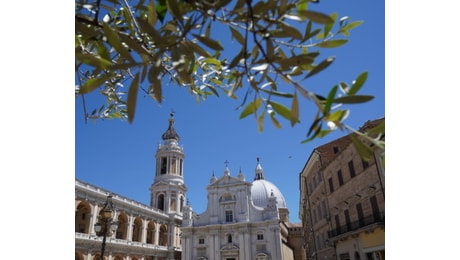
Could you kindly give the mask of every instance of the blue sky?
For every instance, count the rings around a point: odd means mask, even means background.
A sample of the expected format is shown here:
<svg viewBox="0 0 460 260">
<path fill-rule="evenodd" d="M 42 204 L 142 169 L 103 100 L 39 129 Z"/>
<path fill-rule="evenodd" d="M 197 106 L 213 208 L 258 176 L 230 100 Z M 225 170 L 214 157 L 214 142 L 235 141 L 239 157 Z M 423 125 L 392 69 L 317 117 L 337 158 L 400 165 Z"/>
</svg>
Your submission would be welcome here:
<svg viewBox="0 0 460 260">
<path fill-rule="evenodd" d="M 188 196 L 196 209 L 206 195 L 192 192 L 192 188 L 198 192 L 203 192 L 212 170 L 221 175 L 224 160 L 229 160 L 233 175 L 240 165 L 249 177 L 255 166 L 255 157 L 260 156 L 267 178 L 276 184 L 286 196 L 291 210 L 291 220 L 295 220 L 297 196 L 287 197 L 289 190 L 298 190 L 295 178 L 313 148 L 326 140 L 300 146 L 296 141 L 302 139 L 305 131 L 297 126 L 294 130 L 286 126 L 280 130 L 256 134 L 255 125 L 250 119 L 237 120 L 239 114 L 233 111 L 235 104 L 220 98 L 224 105 L 212 107 L 212 103 L 197 105 L 188 99 L 183 108 L 169 98 L 161 107 L 146 101 L 131 127 L 121 122 L 101 122 L 95 125 L 84 125 L 74 93 L 74 39 L 73 28 L 74 4 L 69 1 L 59 1 L 46 5 L 37 1 L 28 1 L 26 9 L 22 1 L 5 2 L 5 13 L 0 18 L 6 26 L 21 18 L 23 22 L 2 28 L 6 39 L 2 41 L 1 60 L 4 76 L 2 80 L 2 126 L 0 150 L 2 154 L 0 166 L 2 207 L 15 214 L 2 214 L 0 218 L 4 223 L 20 223 L 3 227 L 10 241 L 24 241 L 24 234 L 30 233 L 31 221 L 42 224 L 34 226 L 34 234 L 39 234 L 40 239 L 26 245 L 30 250 L 24 251 L 21 243 L 7 243 L 10 252 L 3 252 L 8 256 L 20 252 L 25 255 L 49 254 L 49 241 L 63 240 L 58 249 L 60 255 L 72 252 L 74 245 L 74 178 L 79 177 L 137 200 L 147 201 L 148 187 L 153 179 L 153 154 L 171 108 L 176 111 L 177 126 L 186 150 L 186 181 L 196 179 L 192 173 L 205 176 L 203 180 L 191 187 Z M 458 43 L 454 38 L 458 21 L 458 10 L 455 1 L 385 1 L 323 0 L 316 8 L 327 8 L 366 22 L 352 33 L 351 41 L 336 53 L 337 59 L 321 77 L 312 77 L 329 87 L 338 80 L 352 80 L 357 73 L 367 69 L 370 74 L 363 91 L 385 93 L 385 102 L 382 97 L 354 111 L 348 122 L 357 127 L 374 114 L 380 118 L 380 107 L 385 103 L 386 131 L 386 253 L 391 259 L 410 258 L 449 258 L 456 253 L 457 243 L 456 239 L 427 239 L 423 236 L 413 236 L 420 233 L 420 229 L 441 216 L 439 212 L 450 212 L 458 197 L 458 183 L 455 172 L 458 155 L 451 150 L 458 144 L 455 125 L 458 100 L 456 86 L 458 71 L 455 61 L 460 58 Z M 225 112 L 226 123 L 234 123 L 228 128 L 245 130 L 243 134 L 228 134 L 218 120 L 215 125 L 220 129 L 199 132 L 200 136 L 187 136 L 190 121 L 195 125 L 200 125 L 214 117 L 208 106 Z M 459 227 L 451 224 L 456 214 L 448 214 L 447 221 L 436 221 L 436 225 L 426 231 L 428 236 L 437 238 L 460 233 Z M 297 161 L 269 165 L 270 158 L 255 149 L 261 144 L 274 156 L 288 150 Z M 231 158 L 229 152 L 237 145 L 249 151 L 245 158 Z M 191 143 L 209 143 L 205 147 L 213 146 L 209 142 L 222 145 L 218 153 L 214 154 Z M 287 186 L 274 181 L 274 175 L 290 178 Z M 271 141 L 280 139 L 282 143 L 293 144 L 281 149 Z M 203 158 L 202 165 L 192 166 L 195 158 Z M 223 143 L 230 136 L 236 145 Z M 136 176 L 136 183 L 128 182 L 130 175 Z M 268 141 L 255 143 L 251 136 Z M 386 8 L 384 26 L 383 17 L 384 3 Z M 192 156 L 193 148 L 199 152 Z"/>
<path fill-rule="evenodd" d="M 290 220 L 298 223 L 299 174 L 314 148 L 344 134 L 339 132 L 307 144 L 300 144 L 304 139 L 316 111 L 307 100 L 301 100 L 301 123 L 293 127 L 287 121 L 281 121 L 284 126 L 280 129 L 276 128 L 267 120 L 263 132 L 258 133 L 255 119 L 251 116 L 239 120 L 240 111 L 235 110 L 242 100 L 233 100 L 224 96 L 210 98 L 198 104 L 186 90 L 175 85 L 164 85 L 164 99 L 161 105 L 151 99 L 140 94 L 135 118 L 133 124 L 115 120 L 84 123 L 81 98 L 75 99 L 75 177 L 145 204 L 149 204 L 149 188 L 153 181 L 154 175 L 156 146 L 161 142 L 161 135 L 167 128 L 170 111 L 175 111 L 176 128 L 185 151 L 184 174 L 185 182 L 188 188 L 187 197 L 196 212 L 200 213 L 206 210 L 206 188 L 213 173 L 218 177 L 222 177 L 226 160 L 232 175 L 236 176 L 241 169 L 248 182 L 254 178 L 257 157 L 259 157 L 267 180 L 275 184 L 285 196 L 290 212 Z M 353 106 L 347 124 L 358 129 L 365 121 L 385 117 L 385 38 L 384 1 L 355 0 L 351 1 L 333 0 L 310 5 L 310 9 L 328 13 L 337 12 L 339 17 L 348 16 L 353 20 L 363 20 L 363 24 L 352 31 L 347 44 L 339 48 L 321 50 L 323 57 L 335 56 L 337 60 L 327 69 L 305 83 L 325 96 L 330 88 L 341 81 L 349 83 L 365 70 L 369 73 L 367 82 L 361 90 L 362 94 L 374 95 L 375 99 L 365 104 Z M 86 105 L 92 110 L 90 97 Z"/>
</svg>

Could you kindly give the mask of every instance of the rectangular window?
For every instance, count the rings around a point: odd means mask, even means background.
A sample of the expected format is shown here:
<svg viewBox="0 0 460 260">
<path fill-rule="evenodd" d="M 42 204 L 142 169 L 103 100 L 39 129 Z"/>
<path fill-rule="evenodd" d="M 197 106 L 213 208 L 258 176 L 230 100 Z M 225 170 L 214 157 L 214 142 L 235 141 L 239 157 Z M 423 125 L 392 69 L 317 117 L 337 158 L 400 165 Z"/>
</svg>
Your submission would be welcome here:
<svg viewBox="0 0 460 260">
<path fill-rule="evenodd" d="M 350 173 L 351 178 L 355 177 L 356 175 L 354 166 L 353 161 L 352 159 L 351 161 L 349 161 L 348 165 Z"/>
<path fill-rule="evenodd" d="M 233 212 L 231 210 L 227 210 L 226 212 L 225 210 L 226 222 L 233 222 Z"/>
<path fill-rule="evenodd" d="M 330 192 L 333 192 L 334 190 L 332 178 L 331 176 L 328 180 L 329 184 Z"/>
<path fill-rule="evenodd" d="M 204 238 L 199 238 L 199 244 L 204 244 Z"/>
<path fill-rule="evenodd" d="M 177 173 L 176 162 L 177 159 L 174 157 L 172 157 L 170 161 L 170 173 Z"/>
<path fill-rule="evenodd" d="M 326 200 L 323 200 L 322 203 L 323 213 L 326 218 L 329 214 L 327 211 L 326 204 Z"/>
<path fill-rule="evenodd" d="M 350 218 L 349 211 L 347 208 L 344 212 L 346 222 L 347 230 L 348 231 L 352 230 L 351 229 L 351 222 Z"/>
<path fill-rule="evenodd" d="M 335 223 L 337 231 L 337 234 L 341 234 L 341 229 L 340 224 L 339 215 L 335 215 Z"/>
<path fill-rule="evenodd" d="M 257 240 L 263 240 L 264 238 L 263 234 L 257 234 Z"/>
<path fill-rule="evenodd" d="M 339 186 L 342 186 L 344 182 L 343 179 L 342 173 L 340 169 L 337 173 L 338 176 Z"/>
<path fill-rule="evenodd" d="M 357 203 L 359 204 L 356 204 L 356 208 L 358 216 L 358 219 L 360 227 L 362 227 L 366 224 L 364 222 L 364 218 L 363 209 L 361 203 Z"/>
<path fill-rule="evenodd" d="M 161 166 L 160 173 L 162 174 L 166 174 L 167 168 L 167 159 L 166 157 L 162 157 L 161 160 Z"/>
<path fill-rule="evenodd" d="M 377 201 L 376 196 L 372 196 L 370 199 L 372 209 L 374 220 L 375 221 L 379 221 L 381 220 L 379 212 L 379 209 Z"/>
<path fill-rule="evenodd" d="M 339 150 L 339 148 L 335 146 L 333 148 L 334 154 L 337 154 Z"/>
</svg>

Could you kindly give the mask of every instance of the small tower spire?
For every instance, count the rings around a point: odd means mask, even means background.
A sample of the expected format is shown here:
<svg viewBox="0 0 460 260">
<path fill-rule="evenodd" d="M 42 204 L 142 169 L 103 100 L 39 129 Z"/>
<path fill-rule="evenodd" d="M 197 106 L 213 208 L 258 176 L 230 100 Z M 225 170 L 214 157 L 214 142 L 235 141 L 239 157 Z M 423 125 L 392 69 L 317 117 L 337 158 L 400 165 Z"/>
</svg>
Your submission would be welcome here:
<svg viewBox="0 0 460 260">
<path fill-rule="evenodd" d="M 229 162 L 228 161 L 227 159 L 225 162 L 224 162 L 226 166 L 225 165 L 224 175 L 226 176 L 230 175 L 230 171 L 228 167 Z"/>
<path fill-rule="evenodd" d="M 264 179 L 263 173 L 263 169 L 260 163 L 259 158 L 258 156 L 257 158 L 257 164 L 255 172 L 255 176 L 254 180 L 259 180 Z"/>
<path fill-rule="evenodd" d="M 166 141 L 166 140 L 171 139 L 175 139 L 173 140 L 179 141 L 179 137 L 180 138 L 175 129 L 174 126 L 175 121 L 174 116 L 174 112 L 171 112 L 170 115 L 169 124 L 168 128 L 162 136 L 162 139 Z"/>
</svg>

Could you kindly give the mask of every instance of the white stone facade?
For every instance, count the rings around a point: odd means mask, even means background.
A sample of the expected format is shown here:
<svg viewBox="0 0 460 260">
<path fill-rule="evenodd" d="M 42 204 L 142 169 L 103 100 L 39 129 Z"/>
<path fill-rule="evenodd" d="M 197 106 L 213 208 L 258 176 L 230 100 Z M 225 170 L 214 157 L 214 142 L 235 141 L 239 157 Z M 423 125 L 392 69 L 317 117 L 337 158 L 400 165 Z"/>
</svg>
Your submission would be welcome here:
<svg viewBox="0 0 460 260">
<path fill-rule="evenodd" d="M 255 205 L 252 192 L 263 195 L 264 191 L 252 189 L 254 183 L 246 182 L 242 172 L 236 177 L 231 176 L 228 168 L 226 168 L 222 177 L 218 179 L 213 175 L 207 188 L 208 194 L 208 202 L 206 211 L 198 216 L 189 205 L 185 205 L 183 213 L 182 236 L 182 243 L 183 249 L 182 260 L 208 259 L 237 260 L 261 260 L 265 259 L 280 260 L 294 259 L 293 248 L 287 244 L 288 232 L 282 232 L 283 222 L 279 215 L 281 211 L 288 218 L 286 209 L 278 208 L 278 204 L 285 205 L 284 198 L 276 198 L 274 190 L 264 199 L 258 196 L 259 204 L 264 203 L 264 207 Z M 258 163 L 256 170 L 256 183 L 258 180 L 267 182 L 265 186 L 274 188 L 278 195 L 282 196 L 274 185 L 263 179 L 262 169 Z"/>
</svg>

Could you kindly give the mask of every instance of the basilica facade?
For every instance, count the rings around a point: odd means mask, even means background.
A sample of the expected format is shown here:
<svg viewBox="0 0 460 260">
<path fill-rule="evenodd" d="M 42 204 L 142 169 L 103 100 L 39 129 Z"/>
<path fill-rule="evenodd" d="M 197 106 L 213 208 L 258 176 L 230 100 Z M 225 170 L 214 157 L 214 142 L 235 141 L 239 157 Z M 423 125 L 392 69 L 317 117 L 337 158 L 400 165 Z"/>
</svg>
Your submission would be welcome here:
<svg viewBox="0 0 460 260">
<path fill-rule="evenodd" d="M 184 206 L 182 230 L 182 243 L 183 249 L 182 260 L 195 259 L 250 260 L 282 260 L 305 259 L 302 248 L 303 238 L 300 224 L 289 223 L 289 211 L 283 195 L 275 185 L 264 178 L 263 169 L 257 158 L 254 181 L 249 183 L 241 171 L 236 177 L 231 176 L 229 168 L 225 168 L 223 176 L 218 178 L 213 175 L 207 188 L 208 194 L 208 202 L 206 211 L 198 216 L 189 205 Z"/>
</svg>

